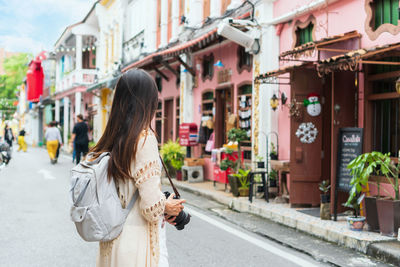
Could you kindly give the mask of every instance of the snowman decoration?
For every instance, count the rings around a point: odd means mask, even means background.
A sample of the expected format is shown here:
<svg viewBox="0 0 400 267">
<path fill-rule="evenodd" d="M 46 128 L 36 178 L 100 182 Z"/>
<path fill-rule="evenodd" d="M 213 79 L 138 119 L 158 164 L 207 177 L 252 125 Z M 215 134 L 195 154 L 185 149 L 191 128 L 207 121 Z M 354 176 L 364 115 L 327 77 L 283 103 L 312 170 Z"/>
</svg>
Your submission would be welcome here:
<svg viewBox="0 0 400 267">
<path fill-rule="evenodd" d="M 307 109 L 307 112 L 310 116 L 315 117 L 320 115 L 321 111 L 321 105 L 319 99 L 319 95 L 315 93 L 310 93 L 304 101 L 304 105 Z"/>
</svg>

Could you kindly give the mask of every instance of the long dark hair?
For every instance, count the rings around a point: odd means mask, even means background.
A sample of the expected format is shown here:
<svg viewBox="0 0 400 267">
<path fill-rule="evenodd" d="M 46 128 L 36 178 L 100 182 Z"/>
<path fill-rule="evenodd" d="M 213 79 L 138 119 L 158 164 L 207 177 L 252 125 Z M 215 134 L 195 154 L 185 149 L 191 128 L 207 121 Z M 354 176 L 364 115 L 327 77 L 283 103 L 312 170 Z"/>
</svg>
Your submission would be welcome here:
<svg viewBox="0 0 400 267">
<path fill-rule="evenodd" d="M 98 143 L 90 152 L 94 152 L 94 157 L 98 157 L 102 152 L 111 152 L 111 157 L 108 169 L 108 175 L 109 179 L 113 178 L 118 181 L 123 181 L 132 177 L 131 170 L 131 164 L 136 158 L 136 153 L 138 149 L 138 141 L 143 130 L 151 129 L 151 123 L 158 105 L 158 91 L 157 86 L 153 78 L 146 72 L 140 69 L 133 69 L 123 74 L 116 85 L 115 92 L 110 115 L 104 132 Z"/>
</svg>

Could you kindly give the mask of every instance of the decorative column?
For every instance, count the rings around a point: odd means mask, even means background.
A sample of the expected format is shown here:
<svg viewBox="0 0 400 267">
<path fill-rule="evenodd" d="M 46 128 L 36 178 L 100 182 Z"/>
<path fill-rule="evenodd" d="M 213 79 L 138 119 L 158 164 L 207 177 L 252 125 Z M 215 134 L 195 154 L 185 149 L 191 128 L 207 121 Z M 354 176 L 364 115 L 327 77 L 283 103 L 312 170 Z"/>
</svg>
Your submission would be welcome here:
<svg viewBox="0 0 400 267">
<path fill-rule="evenodd" d="M 193 122 L 193 114 L 194 110 L 193 105 L 194 105 L 193 100 L 193 76 L 188 72 L 183 72 L 184 66 L 181 65 L 181 70 L 180 99 L 180 123 L 186 123 Z M 181 56 L 182 60 L 192 67 L 191 57 L 188 53 Z"/>
<path fill-rule="evenodd" d="M 75 115 L 82 114 L 81 112 L 82 100 L 82 93 L 80 92 L 76 92 L 75 95 Z"/>
<path fill-rule="evenodd" d="M 170 41 L 173 42 L 177 40 L 178 38 L 178 31 L 180 18 L 179 15 L 179 0 L 173 0 L 172 3 L 172 36 Z"/>
<path fill-rule="evenodd" d="M 210 3 L 210 17 L 213 18 L 221 16 L 221 0 L 211 0 Z"/>
<path fill-rule="evenodd" d="M 161 0 L 161 41 L 160 46 L 163 47 L 167 45 L 168 43 L 167 37 L 168 33 L 168 0 Z"/>
<path fill-rule="evenodd" d="M 82 68 L 82 35 L 78 35 L 80 34 L 76 35 L 76 70 L 81 70 Z"/>
<path fill-rule="evenodd" d="M 260 84 L 254 83 L 254 78 L 263 73 L 279 68 L 279 63 L 278 59 L 279 51 L 279 38 L 275 33 L 275 28 L 271 26 L 262 30 L 262 35 L 260 39 L 261 48 L 259 53 L 253 57 L 253 120 L 252 135 L 253 145 L 252 154 L 253 160 L 255 155 L 262 155 L 265 159 L 266 153 L 266 146 L 270 144 L 266 144 L 266 136 L 271 132 L 278 132 L 278 111 L 274 111 L 270 108 L 269 101 L 273 94 L 278 93 L 279 89 L 278 85 L 270 84 Z M 272 1 L 261 1 L 256 7 L 256 18 L 260 23 L 271 20 L 273 17 L 273 5 Z M 267 58 L 270 60 L 262 60 Z"/>
<path fill-rule="evenodd" d="M 203 16 L 203 1 L 201 0 L 190 0 L 189 11 L 188 18 L 190 27 L 196 27 L 201 25 L 202 24 Z"/>
<path fill-rule="evenodd" d="M 63 101 L 64 103 L 64 124 L 63 126 L 64 132 L 63 134 L 64 144 L 68 144 L 69 123 L 70 118 L 69 111 L 69 102 L 70 102 L 68 97 L 64 97 Z"/>
<path fill-rule="evenodd" d="M 60 100 L 55 100 L 55 121 L 60 122 Z"/>
</svg>

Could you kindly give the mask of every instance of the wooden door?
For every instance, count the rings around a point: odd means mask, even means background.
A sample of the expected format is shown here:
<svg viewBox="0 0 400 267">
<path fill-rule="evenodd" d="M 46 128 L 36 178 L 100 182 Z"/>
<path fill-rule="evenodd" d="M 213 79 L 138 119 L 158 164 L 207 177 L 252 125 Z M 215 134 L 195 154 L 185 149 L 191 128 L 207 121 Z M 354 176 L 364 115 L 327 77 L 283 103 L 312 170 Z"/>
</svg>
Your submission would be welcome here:
<svg viewBox="0 0 400 267">
<path fill-rule="evenodd" d="M 169 99 L 171 100 L 165 100 L 164 105 L 164 143 L 168 142 L 169 140 L 173 140 L 173 120 L 174 110 L 173 99 Z"/>
<path fill-rule="evenodd" d="M 302 105 L 298 105 L 300 112 L 299 118 L 291 118 L 291 134 L 290 173 L 290 203 L 293 205 L 300 205 L 307 204 L 315 206 L 320 203 L 320 195 L 318 185 L 322 177 L 322 160 L 323 152 L 322 148 L 323 132 L 323 112 L 318 116 L 313 117 L 308 114 L 306 108 Z M 315 70 L 302 69 L 297 71 L 292 74 L 292 98 L 294 98 L 299 102 L 303 102 L 310 93 L 315 93 L 321 96 L 323 89 L 323 85 Z M 296 134 L 301 124 L 306 124 L 311 122 L 318 131 L 316 138 L 312 143 L 304 143 Z M 322 111 L 325 107 L 322 103 Z"/>
<path fill-rule="evenodd" d="M 232 88 L 225 88 L 216 90 L 216 103 L 215 126 L 215 147 L 217 148 L 222 147 L 223 144 L 227 143 L 226 123 L 230 114 L 233 112 L 233 103 L 232 98 L 233 94 L 232 92 Z"/>
</svg>

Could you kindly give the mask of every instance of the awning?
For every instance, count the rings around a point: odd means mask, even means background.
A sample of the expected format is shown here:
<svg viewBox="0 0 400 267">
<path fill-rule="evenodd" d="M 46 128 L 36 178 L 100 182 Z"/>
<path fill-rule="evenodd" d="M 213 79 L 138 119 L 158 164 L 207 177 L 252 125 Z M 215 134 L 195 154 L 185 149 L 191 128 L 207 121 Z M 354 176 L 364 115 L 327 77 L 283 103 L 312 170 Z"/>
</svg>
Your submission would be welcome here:
<svg viewBox="0 0 400 267">
<path fill-rule="evenodd" d="M 94 84 L 87 88 L 86 92 L 91 92 L 95 90 L 106 88 L 114 89 L 120 77 L 120 75 L 119 75 L 116 77 L 110 78 L 102 82 Z"/>
<path fill-rule="evenodd" d="M 322 50 L 336 52 L 343 52 L 346 50 L 330 48 L 326 48 L 325 46 L 334 44 L 339 42 L 344 41 L 355 38 L 359 38 L 362 36 L 356 31 L 352 31 L 343 34 L 327 37 L 313 42 L 309 42 L 300 46 L 296 47 L 292 50 L 281 53 L 279 57 L 280 59 L 289 58 L 297 58 L 303 56 L 311 56 L 315 50 Z"/>
<path fill-rule="evenodd" d="M 147 56 L 142 59 L 135 62 L 129 65 L 121 71 L 125 72 L 130 69 L 144 66 L 153 62 L 153 59 L 160 56 L 165 57 L 173 57 L 188 52 L 192 52 L 197 49 L 201 49 L 218 38 L 217 27 L 209 32 L 195 39 L 173 47 L 154 53 Z"/>
<path fill-rule="evenodd" d="M 314 66 L 313 62 L 301 62 L 303 63 L 299 63 L 288 66 L 285 66 L 275 70 L 262 74 L 261 74 L 255 78 L 255 81 L 261 83 L 276 83 L 278 82 L 273 82 L 277 79 L 283 77 L 277 77 L 279 76 L 301 67 L 306 68 L 304 67 Z"/>
<path fill-rule="evenodd" d="M 377 61 L 371 60 L 367 60 L 377 56 L 381 56 L 385 53 L 396 50 L 400 50 L 400 42 L 398 43 L 390 44 L 382 46 L 376 46 L 371 48 L 354 50 L 342 55 L 332 57 L 318 62 L 317 67 L 318 74 L 321 76 L 337 70 L 348 71 L 354 71 L 358 70 L 359 64 L 377 64 L 400 65 L 400 62 Z"/>
</svg>

